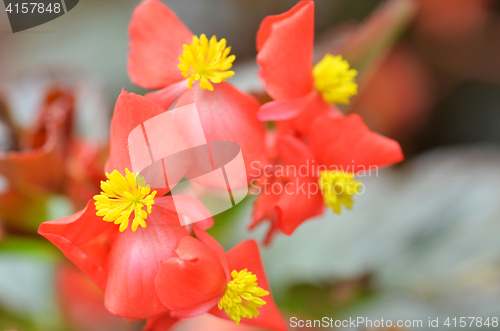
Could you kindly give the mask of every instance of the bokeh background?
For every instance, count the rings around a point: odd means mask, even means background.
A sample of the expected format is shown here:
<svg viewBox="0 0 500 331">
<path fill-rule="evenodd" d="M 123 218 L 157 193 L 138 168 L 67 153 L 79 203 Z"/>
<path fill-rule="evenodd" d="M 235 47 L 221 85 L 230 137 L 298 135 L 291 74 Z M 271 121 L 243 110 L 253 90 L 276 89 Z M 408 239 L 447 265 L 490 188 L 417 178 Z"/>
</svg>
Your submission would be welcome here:
<svg viewBox="0 0 500 331">
<path fill-rule="evenodd" d="M 301 226 L 292 237 L 279 236 L 271 246 L 263 249 L 263 256 L 276 300 L 286 317 L 295 316 L 303 319 L 365 317 L 373 319 L 422 319 L 426 328 L 428 319 L 468 316 L 500 318 L 500 0 L 317 0 L 316 5 L 316 58 L 327 52 L 344 55 L 359 72 L 360 94 L 342 111 L 359 113 L 373 130 L 399 141 L 407 158 L 402 164 L 380 171 L 378 176 L 364 179 L 366 193 L 356 198 L 355 210 L 338 215 L 331 213 Z M 127 27 L 137 0 L 82 0 L 72 11 L 55 20 L 23 32 L 12 34 L 4 8 L 0 4 L 0 330 L 140 330 L 141 323 L 122 320 L 107 313 L 103 305 L 102 292 L 35 231 L 42 221 L 66 216 L 80 208 L 97 190 L 107 152 L 109 123 L 114 103 L 122 88 L 139 93 L 147 92 L 132 85 L 127 76 Z M 298 2 L 293 0 L 163 0 L 194 33 L 225 37 L 236 56 L 235 75 L 230 81 L 265 102 L 269 100 L 257 76 L 255 37 L 260 21 L 268 15 L 284 12 Z M 246 237 L 262 238 L 265 228 L 247 232 L 253 198 L 249 196 L 241 205 L 217 216 L 212 233 L 227 249 Z M 253 330 L 203 316 L 180 324 L 177 330 Z"/>
</svg>

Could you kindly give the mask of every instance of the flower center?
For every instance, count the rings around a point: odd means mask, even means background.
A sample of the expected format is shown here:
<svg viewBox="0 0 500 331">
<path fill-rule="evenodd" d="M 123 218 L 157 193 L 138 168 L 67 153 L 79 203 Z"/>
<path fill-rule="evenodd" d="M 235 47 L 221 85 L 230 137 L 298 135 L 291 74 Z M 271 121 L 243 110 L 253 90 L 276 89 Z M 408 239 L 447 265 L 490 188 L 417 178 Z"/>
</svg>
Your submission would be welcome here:
<svg viewBox="0 0 500 331">
<path fill-rule="evenodd" d="M 228 56 L 232 47 L 226 47 L 226 41 L 223 37 L 218 43 L 216 36 L 213 36 L 209 41 L 203 33 L 199 38 L 193 35 L 192 43 L 183 45 L 183 54 L 179 57 L 180 63 L 177 67 L 182 71 L 182 75 L 188 79 L 188 88 L 191 88 L 194 81 L 199 80 L 201 88 L 213 91 L 213 87 L 211 83 L 219 83 L 234 75 L 234 71 L 229 71 L 235 59 L 235 55 Z"/>
<path fill-rule="evenodd" d="M 130 216 L 134 211 L 134 216 L 131 229 L 135 232 L 140 224 L 144 229 L 146 226 L 145 220 L 150 213 L 154 202 L 154 198 L 157 192 L 153 191 L 150 195 L 150 190 L 149 186 L 145 185 L 144 178 L 132 173 L 126 168 L 126 174 L 125 178 L 119 171 L 115 170 L 110 174 L 106 172 L 107 181 L 101 181 L 101 194 L 94 196 L 95 204 L 97 212 L 96 216 L 103 216 L 104 221 L 120 224 L 119 231 L 122 232 L 128 227 Z M 142 207 L 147 206 L 147 213 Z"/>
<path fill-rule="evenodd" d="M 357 75 L 357 71 L 353 69 L 350 69 L 349 63 L 343 59 L 341 55 L 334 56 L 327 54 L 323 59 L 314 66 L 313 73 L 316 89 L 321 92 L 325 101 L 331 104 L 349 104 L 352 96 L 356 95 L 358 86 L 355 82 L 355 78 Z"/>
<path fill-rule="evenodd" d="M 239 325 L 240 321 L 242 317 L 251 318 L 256 317 L 260 314 L 257 308 L 260 308 L 267 303 L 259 297 L 268 296 L 269 292 L 259 287 L 256 282 L 258 277 L 245 269 L 238 272 L 235 269 L 231 274 L 233 280 L 229 282 L 224 295 L 219 301 L 218 306 L 220 310 L 224 309 L 231 319 Z"/>
<path fill-rule="evenodd" d="M 324 201 L 328 208 L 332 208 L 335 213 L 339 214 L 341 213 L 342 205 L 344 205 L 351 210 L 354 203 L 353 195 L 359 194 L 360 190 L 361 182 L 354 180 L 354 174 L 341 171 L 321 171 L 319 182 L 322 192 Z"/>
</svg>

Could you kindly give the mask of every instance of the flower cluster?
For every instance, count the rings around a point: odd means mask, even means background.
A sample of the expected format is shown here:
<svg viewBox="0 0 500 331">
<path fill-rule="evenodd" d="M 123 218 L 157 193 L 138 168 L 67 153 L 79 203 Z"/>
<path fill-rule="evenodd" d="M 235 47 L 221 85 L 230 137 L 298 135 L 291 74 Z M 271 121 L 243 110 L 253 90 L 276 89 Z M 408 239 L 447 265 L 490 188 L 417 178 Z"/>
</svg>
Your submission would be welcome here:
<svg viewBox="0 0 500 331">
<path fill-rule="evenodd" d="M 302 1 L 286 13 L 265 18 L 257 35 L 258 62 L 267 93 L 275 100 L 260 106 L 257 99 L 225 81 L 235 74 L 231 69 L 235 58 L 225 40 L 216 37 L 196 36 L 159 0 L 145 0 L 136 8 L 129 27 L 130 45 L 127 73 L 137 86 L 158 90 L 143 96 L 122 91 L 116 103 L 110 131 L 110 154 L 105 169 L 106 181 L 101 181 L 101 193 L 94 196 L 82 211 L 70 216 L 40 224 L 39 233 L 54 244 L 104 291 L 105 306 L 112 314 L 129 319 L 147 319 L 145 330 L 166 330 L 180 320 L 207 313 L 239 323 L 275 330 L 287 330 L 286 325 L 273 299 L 256 242 L 248 239 L 227 252 L 206 232 L 215 222 L 203 203 L 190 195 L 175 195 L 175 204 L 169 187 L 150 187 L 143 177 L 133 172 L 135 160 L 131 160 L 129 134 L 146 121 L 167 112 L 172 108 L 195 104 L 207 141 L 230 141 L 240 146 L 248 184 L 264 185 L 276 182 L 291 184 L 317 183 L 322 189 L 313 195 L 306 195 L 297 190 L 260 194 L 255 201 L 252 227 L 265 220 L 271 223 L 267 242 L 278 230 L 290 236 L 301 223 L 324 212 L 325 206 L 340 214 L 343 206 L 350 209 L 359 190 L 355 172 L 311 169 L 304 175 L 253 177 L 250 164 L 309 166 L 312 162 L 325 168 L 353 169 L 385 166 L 401 161 L 403 157 L 398 143 L 370 131 L 358 115 L 344 115 L 334 104 L 348 104 L 357 91 L 356 72 L 340 55 L 326 55 L 317 65 L 312 63 L 314 36 L 314 1 Z M 179 220 L 185 218 L 202 220 L 185 227 Z M 162 144 L 173 145 L 178 141 L 166 139 Z M 179 132 L 179 136 L 187 136 L 190 132 Z M 266 125 L 265 121 L 273 121 L 273 126 Z"/>
<path fill-rule="evenodd" d="M 267 17 L 261 24 L 257 37 L 257 61 L 261 68 L 261 74 L 267 93 L 275 100 L 260 107 L 258 116 L 261 121 L 274 121 L 276 128 L 268 133 L 271 143 L 267 150 L 270 162 L 277 166 L 290 165 L 296 168 L 308 167 L 307 177 L 296 173 L 263 178 L 258 185 L 272 185 L 277 182 L 284 183 L 293 188 L 276 193 L 272 191 L 257 196 L 251 228 L 267 219 L 271 224 L 265 242 L 269 242 L 278 230 L 289 236 L 305 221 L 323 213 L 325 205 L 340 215 L 343 206 L 351 210 L 354 200 L 353 196 L 359 193 L 359 182 L 354 179 L 358 170 L 384 167 L 403 160 L 402 150 L 397 142 L 370 131 L 357 114 L 346 115 L 335 105 L 348 103 L 357 92 L 356 73 L 340 55 L 327 54 L 316 65 L 312 63 L 314 33 L 314 1 L 301 1 L 285 14 Z M 295 188 L 305 184 L 319 184 L 320 189 L 311 194 Z"/>
</svg>

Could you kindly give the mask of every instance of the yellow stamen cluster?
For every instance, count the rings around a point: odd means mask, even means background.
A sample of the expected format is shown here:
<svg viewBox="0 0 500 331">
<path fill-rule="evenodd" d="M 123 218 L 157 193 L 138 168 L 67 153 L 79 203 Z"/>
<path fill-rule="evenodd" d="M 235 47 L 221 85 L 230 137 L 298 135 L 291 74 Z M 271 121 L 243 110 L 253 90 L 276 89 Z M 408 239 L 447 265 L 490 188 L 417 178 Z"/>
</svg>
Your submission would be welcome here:
<svg viewBox="0 0 500 331">
<path fill-rule="evenodd" d="M 211 83 L 219 83 L 234 75 L 234 71 L 229 71 L 235 59 L 235 55 L 228 56 L 232 47 L 226 47 L 226 41 L 223 37 L 218 43 L 215 35 L 209 41 L 203 33 L 200 37 L 194 36 L 191 44 L 187 44 L 183 45 L 183 53 L 179 58 L 181 63 L 177 66 L 182 71 L 182 75 L 188 79 L 188 88 L 191 88 L 194 81 L 199 80 L 201 88 L 213 91 L 213 87 Z"/>
<path fill-rule="evenodd" d="M 145 220 L 150 213 L 154 202 L 154 198 L 157 192 L 153 191 L 150 195 L 150 187 L 144 184 L 144 179 L 137 174 L 133 174 L 126 168 L 126 174 L 125 178 L 119 171 L 115 170 L 110 174 L 106 172 L 107 181 L 101 181 L 101 194 L 94 196 L 96 210 L 97 210 L 96 216 L 103 216 L 104 221 L 120 224 L 119 231 L 123 232 L 128 226 L 131 213 L 134 212 L 134 216 L 131 229 L 135 232 L 140 224 L 144 229 L 146 226 Z M 142 207 L 147 206 L 147 213 Z"/>
<path fill-rule="evenodd" d="M 328 208 L 332 208 L 335 213 L 340 214 L 342 209 L 342 205 L 346 206 L 348 209 L 352 209 L 354 202 L 353 195 L 360 193 L 361 181 L 354 181 L 354 174 L 341 171 L 322 171 L 319 178 L 319 184 L 322 191 L 324 201 Z"/>
<path fill-rule="evenodd" d="M 267 303 L 259 297 L 268 296 L 269 292 L 259 287 L 257 283 L 257 276 L 253 274 L 246 269 L 244 269 L 239 272 L 235 270 L 231 273 L 233 280 L 229 282 L 224 295 L 217 305 L 220 310 L 224 309 L 231 319 L 239 325 L 240 321 L 242 317 L 251 318 L 256 317 L 260 314 L 257 308 L 260 308 Z"/>
<path fill-rule="evenodd" d="M 331 104 L 350 104 L 350 98 L 357 94 L 357 89 L 358 87 L 355 81 L 355 77 L 357 76 L 357 71 L 353 69 L 350 69 L 349 63 L 343 59 L 341 55 L 334 56 L 327 54 L 323 59 L 314 66 L 313 73 L 316 89 L 321 92 L 325 101 Z"/>
</svg>

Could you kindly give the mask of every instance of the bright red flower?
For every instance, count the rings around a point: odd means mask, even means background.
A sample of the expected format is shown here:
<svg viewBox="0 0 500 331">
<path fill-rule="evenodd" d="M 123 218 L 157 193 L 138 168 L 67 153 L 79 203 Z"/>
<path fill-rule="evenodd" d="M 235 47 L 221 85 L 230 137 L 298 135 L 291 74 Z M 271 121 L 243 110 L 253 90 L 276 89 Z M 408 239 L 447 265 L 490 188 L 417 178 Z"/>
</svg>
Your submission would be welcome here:
<svg viewBox="0 0 500 331">
<path fill-rule="evenodd" d="M 182 238 L 176 251 L 178 257 L 173 257 L 163 261 L 156 279 L 156 287 L 159 298 L 166 306 L 172 309 L 169 313 L 149 319 L 145 330 L 166 330 L 181 319 L 197 316 L 207 312 L 224 319 L 231 319 L 237 322 L 273 330 L 288 330 L 281 315 L 272 298 L 256 242 L 252 240 L 244 241 L 226 253 L 215 240 L 202 230 L 195 228 L 195 233 L 198 238 L 188 237 Z M 251 313 L 242 315 L 243 310 Z"/>
<path fill-rule="evenodd" d="M 349 68 L 349 64 L 339 56 L 326 55 L 320 62 L 313 67 L 312 62 L 314 35 L 314 1 L 301 1 L 287 12 L 279 15 L 266 17 L 262 22 L 257 35 L 257 61 L 261 68 L 260 73 L 268 93 L 275 101 L 263 105 L 258 112 L 259 119 L 263 121 L 292 121 L 294 127 L 301 133 L 308 134 L 313 118 L 323 114 L 329 114 L 333 116 L 341 116 L 340 112 L 333 104 L 338 103 L 348 104 L 350 97 L 357 93 L 357 85 L 353 82 L 357 72 Z"/>
<path fill-rule="evenodd" d="M 159 299 L 155 287 L 154 282 L 162 260 L 176 256 L 175 250 L 180 239 L 191 234 L 179 222 L 179 215 L 185 215 L 194 219 L 207 219 L 194 225 L 198 227 L 210 227 L 212 220 L 208 212 L 200 202 L 188 196 L 177 196 L 175 206 L 170 196 L 156 197 L 145 188 L 136 186 L 135 175 L 129 174 L 125 179 L 120 173 L 125 174 L 130 166 L 130 157 L 126 148 L 128 132 L 146 120 L 165 111 L 160 107 L 140 96 L 123 91 L 117 102 L 111 126 L 111 152 L 107 167 L 109 171 L 113 170 L 107 181 L 100 184 L 105 193 L 95 197 L 96 201 L 91 200 L 83 210 L 73 215 L 58 220 L 41 223 L 39 233 L 51 241 L 55 245 L 105 292 L 105 305 L 108 310 L 118 316 L 137 319 L 146 318 L 163 313 L 169 310 Z M 116 188 L 121 189 L 116 199 L 110 198 L 108 211 L 102 208 L 107 193 Z M 148 213 L 143 208 L 141 200 L 135 195 L 138 191 L 154 198 L 154 204 L 149 202 L 143 204 L 148 207 Z M 127 227 L 130 220 L 112 216 L 117 210 L 119 215 L 127 214 L 132 222 L 131 229 Z M 112 210 L 113 205 L 127 200 L 130 204 Z M 115 224 L 104 222 L 109 216 Z M 144 226 L 148 227 L 135 231 L 138 225 Z M 128 187 L 123 184 L 125 180 L 129 181 Z M 153 198 L 141 197 L 149 201 Z"/>
<path fill-rule="evenodd" d="M 370 131 L 357 114 L 344 117 L 325 115 L 317 117 L 313 122 L 314 127 L 309 136 L 309 145 L 294 136 L 282 136 L 278 138 L 277 144 L 279 156 L 276 168 L 269 174 L 264 173 L 262 176 L 267 182 L 261 184 L 261 192 L 256 201 L 251 228 L 265 220 L 269 220 L 271 224 L 265 241 L 267 244 L 278 229 L 286 235 L 291 235 L 300 224 L 309 219 L 322 213 L 325 204 L 339 214 L 343 206 L 350 208 L 354 202 L 352 196 L 359 193 L 357 186 L 361 183 L 354 180 L 354 175 L 363 173 L 399 162 L 404 158 L 401 149 L 397 142 Z M 277 184 L 277 188 L 272 187 Z"/>
<path fill-rule="evenodd" d="M 207 141 L 231 141 L 240 145 L 248 175 L 250 171 L 250 163 L 257 162 L 263 165 L 265 161 L 263 128 L 256 115 L 259 105 L 256 99 L 224 81 L 235 73 L 229 70 L 235 57 L 229 55 L 230 48 L 225 47 L 225 38 L 219 41 L 214 37 L 209 41 L 203 34 L 199 39 L 183 24 L 171 10 L 158 0 L 145 0 L 136 8 L 129 27 L 130 45 L 128 68 L 129 76 L 134 83 L 144 88 L 161 89 L 145 96 L 168 110 L 178 99 L 177 106 L 195 103 L 198 111 Z"/>
</svg>

